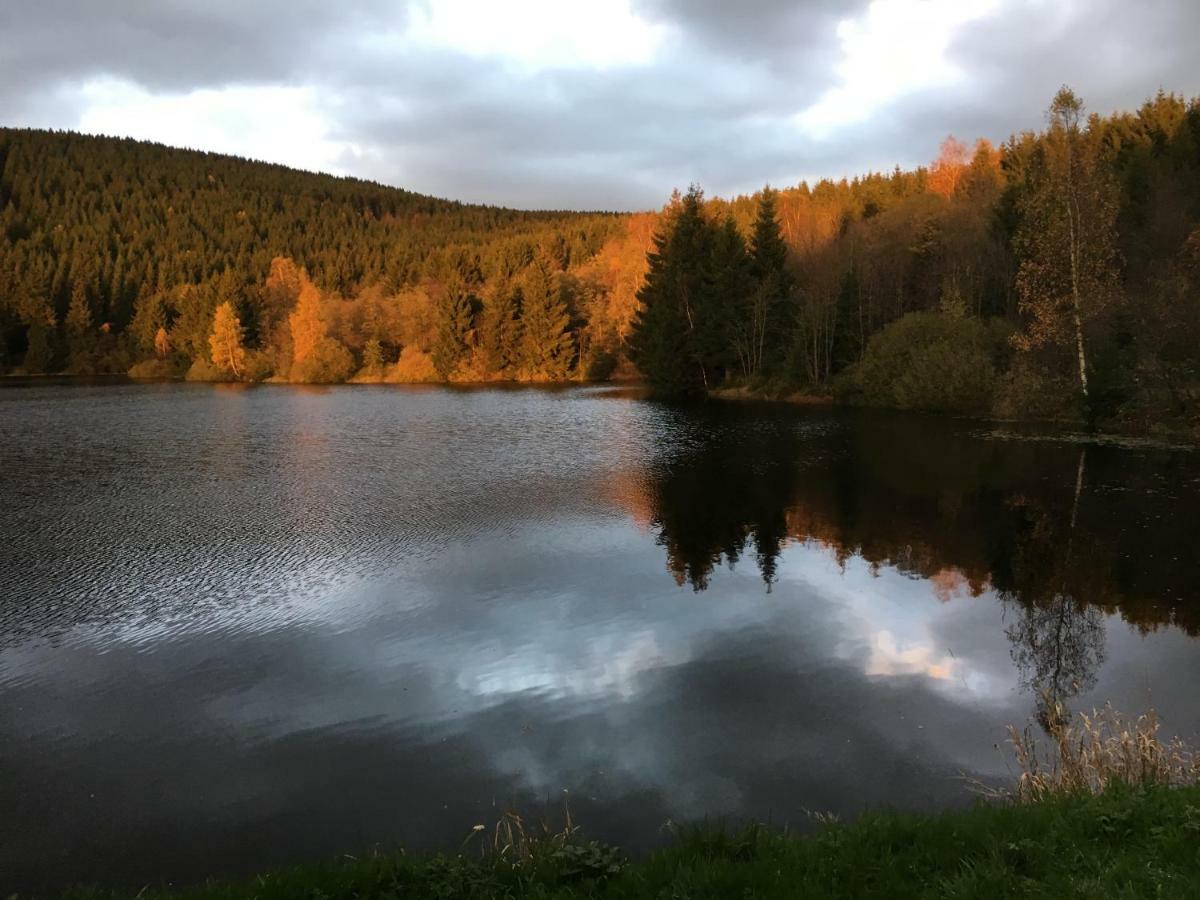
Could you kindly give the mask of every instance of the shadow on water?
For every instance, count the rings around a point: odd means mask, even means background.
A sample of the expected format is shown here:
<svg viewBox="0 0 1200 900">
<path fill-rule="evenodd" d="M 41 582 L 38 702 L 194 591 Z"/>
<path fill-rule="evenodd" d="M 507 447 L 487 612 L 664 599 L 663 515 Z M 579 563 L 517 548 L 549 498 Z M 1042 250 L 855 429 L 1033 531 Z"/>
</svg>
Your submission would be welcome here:
<svg viewBox="0 0 1200 900">
<path fill-rule="evenodd" d="M 1143 632 L 1174 624 L 1193 637 L 1200 633 L 1200 579 L 1195 566 L 1195 537 L 1186 523 L 1200 521 L 1195 493 L 1173 489 L 1197 478 L 1189 455 L 1163 450 L 1132 451 L 1049 441 L 994 441 L 960 421 L 887 414 L 833 413 L 827 420 L 772 414 L 731 403 L 689 409 L 686 437 L 656 459 L 647 488 L 653 526 L 677 582 L 705 592 L 716 568 L 752 557 L 769 591 L 776 580 L 779 556 L 791 542 L 822 545 L 842 563 L 855 556 L 930 581 L 941 596 L 994 593 L 1013 613 L 1006 630 L 1013 658 L 1044 719 L 1048 708 L 1089 689 L 1105 656 L 1104 615 L 1116 613 Z"/>
</svg>

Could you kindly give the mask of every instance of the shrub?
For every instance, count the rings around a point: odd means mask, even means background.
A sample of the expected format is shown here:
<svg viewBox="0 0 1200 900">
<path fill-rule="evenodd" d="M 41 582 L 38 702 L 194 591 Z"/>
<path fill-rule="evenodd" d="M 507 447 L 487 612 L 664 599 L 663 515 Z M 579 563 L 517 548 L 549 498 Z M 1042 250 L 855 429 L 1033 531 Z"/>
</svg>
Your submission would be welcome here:
<svg viewBox="0 0 1200 900">
<path fill-rule="evenodd" d="M 436 382 L 441 380 L 437 373 L 429 355 L 415 346 L 409 345 L 404 347 L 397 362 L 386 370 L 384 381 L 388 383 L 417 383 Z"/>
<path fill-rule="evenodd" d="M 345 381 L 354 370 L 354 359 L 349 350 L 336 339 L 326 337 L 319 340 L 305 359 L 293 365 L 291 372 L 291 381 L 301 383 L 336 383 Z"/>
<path fill-rule="evenodd" d="M 185 377 L 186 381 L 203 382 L 229 382 L 238 380 L 230 372 L 215 365 L 208 359 L 202 357 L 195 359 L 186 373 Z"/>
<path fill-rule="evenodd" d="M 910 313 L 871 337 L 862 361 L 849 376 L 849 387 L 854 399 L 865 404 L 919 410 L 966 412 L 983 412 L 990 408 L 996 373 L 1006 353 L 1006 327 L 1000 323 L 942 313 Z"/>
<path fill-rule="evenodd" d="M 993 413 L 1001 418 L 1018 419 L 1074 420 L 1080 419 L 1077 383 L 1074 379 L 1052 373 L 1032 360 L 1020 356 L 1011 368 L 998 380 L 994 391 Z"/>
<path fill-rule="evenodd" d="M 586 380 L 591 381 L 607 381 L 611 379 L 617 367 L 618 361 L 617 355 L 610 350 L 603 349 L 594 353 L 588 362 L 586 369 Z"/>
<path fill-rule="evenodd" d="M 169 357 L 164 358 L 153 357 L 137 363 L 128 370 L 128 376 L 135 379 L 145 379 L 149 380 L 172 379 L 180 377 L 181 373 L 180 366 L 177 360 Z"/>
</svg>

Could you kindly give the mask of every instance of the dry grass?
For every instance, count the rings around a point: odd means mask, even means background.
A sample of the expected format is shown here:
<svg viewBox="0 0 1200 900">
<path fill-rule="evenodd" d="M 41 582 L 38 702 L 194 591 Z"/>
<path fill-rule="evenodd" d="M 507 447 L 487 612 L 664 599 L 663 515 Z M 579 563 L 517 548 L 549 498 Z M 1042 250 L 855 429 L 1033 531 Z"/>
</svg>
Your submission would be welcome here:
<svg viewBox="0 0 1200 900">
<path fill-rule="evenodd" d="M 564 803 L 564 825 L 560 828 L 556 828 L 543 819 L 536 824 L 528 825 L 520 815 L 511 811 L 505 812 L 490 830 L 483 824 L 475 826 L 465 840 L 463 846 L 478 844 L 482 856 L 490 855 L 513 862 L 529 862 L 537 853 L 563 847 L 572 842 L 578 835 L 579 828 L 573 821 L 568 803 Z"/>
<path fill-rule="evenodd" d="M 1020 771 L 1015 792 L 1009 795 L 1020 804 L 1035 803 L 1057 795 L 1075 793 L 1100 794 L 1113 783 L 1143 786 L 1180 786 L 1200 783 L 1200 756 L 1176 736 L 1165 742 L 1159 736 L 1159 722 L 1153 710 L 1131 721 L 1109 706 L 1071 719 L 1059 704 L 1055 704 L 1048 718 L 1051 746 L 1044 751 L 1029 725 L 1023 731 L 1009 725 L 1010 740 Z"/>
</svg>

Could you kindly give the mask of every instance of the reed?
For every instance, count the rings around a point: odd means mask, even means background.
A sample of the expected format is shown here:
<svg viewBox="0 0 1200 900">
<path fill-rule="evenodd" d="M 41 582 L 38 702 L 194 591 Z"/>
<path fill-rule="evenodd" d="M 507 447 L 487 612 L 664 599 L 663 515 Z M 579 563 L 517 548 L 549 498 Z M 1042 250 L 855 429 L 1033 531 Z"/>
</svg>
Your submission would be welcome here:
<svg viewBox="0 0 1200 900">
<path fill-rule="evenodd" d="M 1020 772 L 1015 788 L 1010 794 L 1019 804 L 1037 803 L 1055 795 L 1080 793 L 1100 794 L 1116 782 L 1136 786 L 1158 786 L 1175 787 L 1200 783 L 1200 756 L 1179 738 L 1161 739 L 1158 715 L 1152 710 L 1131 720 L 1108 705 L 1089 714 L 1081 713 L 1073 718 L 1057 703 L 1053 703 L 1048 719 L 1049 746 L 1037 738 L 1031 725 L 1022 730 L 1009 725 L 1009 737 Z"/>
</svg>

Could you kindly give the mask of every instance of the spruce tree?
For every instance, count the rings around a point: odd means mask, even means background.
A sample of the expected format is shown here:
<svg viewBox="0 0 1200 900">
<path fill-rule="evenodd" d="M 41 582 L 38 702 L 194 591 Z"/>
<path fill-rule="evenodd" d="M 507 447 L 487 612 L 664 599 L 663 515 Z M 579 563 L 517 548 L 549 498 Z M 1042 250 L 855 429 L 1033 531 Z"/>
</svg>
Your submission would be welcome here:
<svg viewBox="0 0 1200 900">
<path fill-rule="evenodd" d="M 648 273 L 637 296 L 641 306 L 635 317 L 630 342 L 632 359 L 657 393 L 669 395 L 700 393 L 705 389 L 707 374 L 697 352 L 695 334 L 698 316 L 705 310 L 706 272 L 712 245 L 712 229 L 702 213 L 703 193 L 697 186 L 692 186 L 668 216 L 663 228 L 654 236 L 654 248 L 648 255 Z"/>
<path fill-rule="evenodd" d="M 490 374 L 505 374 L 517 364 L 520 335 L 519 304 L 520 290 L 506 279 L 501 279 L 490 291 L 482 311 L 479 329 L 479 340 L 485 368 Z"/>
<path fill-rule="evenodd" d="M 755 285 L 749 306 L 747 327 L 750 334 L 750 348 L 751 374 L 774 370 L 780 366 L 792 323 L 787 306 L 794 289 L 794 282 L 787 268 L 787 248 L 776 214 L 776 192 L 768 186 L 764 188 L 760 196 L 750 244 L 750 269 Z"/>
<path fill-rule="evenodd" d="M 473 308 L 471 296 L 461 278 L 453 277 L 436 305 L 436 319 L 434 341 L 431 354 L 433 364 L 440 378 L 450 380 L 468 353 L 473 321 Z"/>
<path fill-rule="evenodd" d="M 553 264 L 546 251 L 540 250 L 526 273 L 522 294 L 523 304 L 521 337 L 519 347 L 520 367 L 525 377 L 534 380 L 558 380 L 567 378 L 574 354 L 574 339 L 569 330 L 570 316 L 555 277 Z"/>
<path fill-rule="evenodd" d="M 732 215 L 727 214 L 721 225 L 713 229 L 704 275 L 703 289 L 697 307 L 697 318 L 693 341 L 693 352 L 704 370 L 706 383 L 711 387 L 721 380 L 731 368 L 739 367 L 745 375 L 743 344 L 739 330 L 741 314 L 750 294 L 749 261 L 745 242 Z"/>
</svg>

